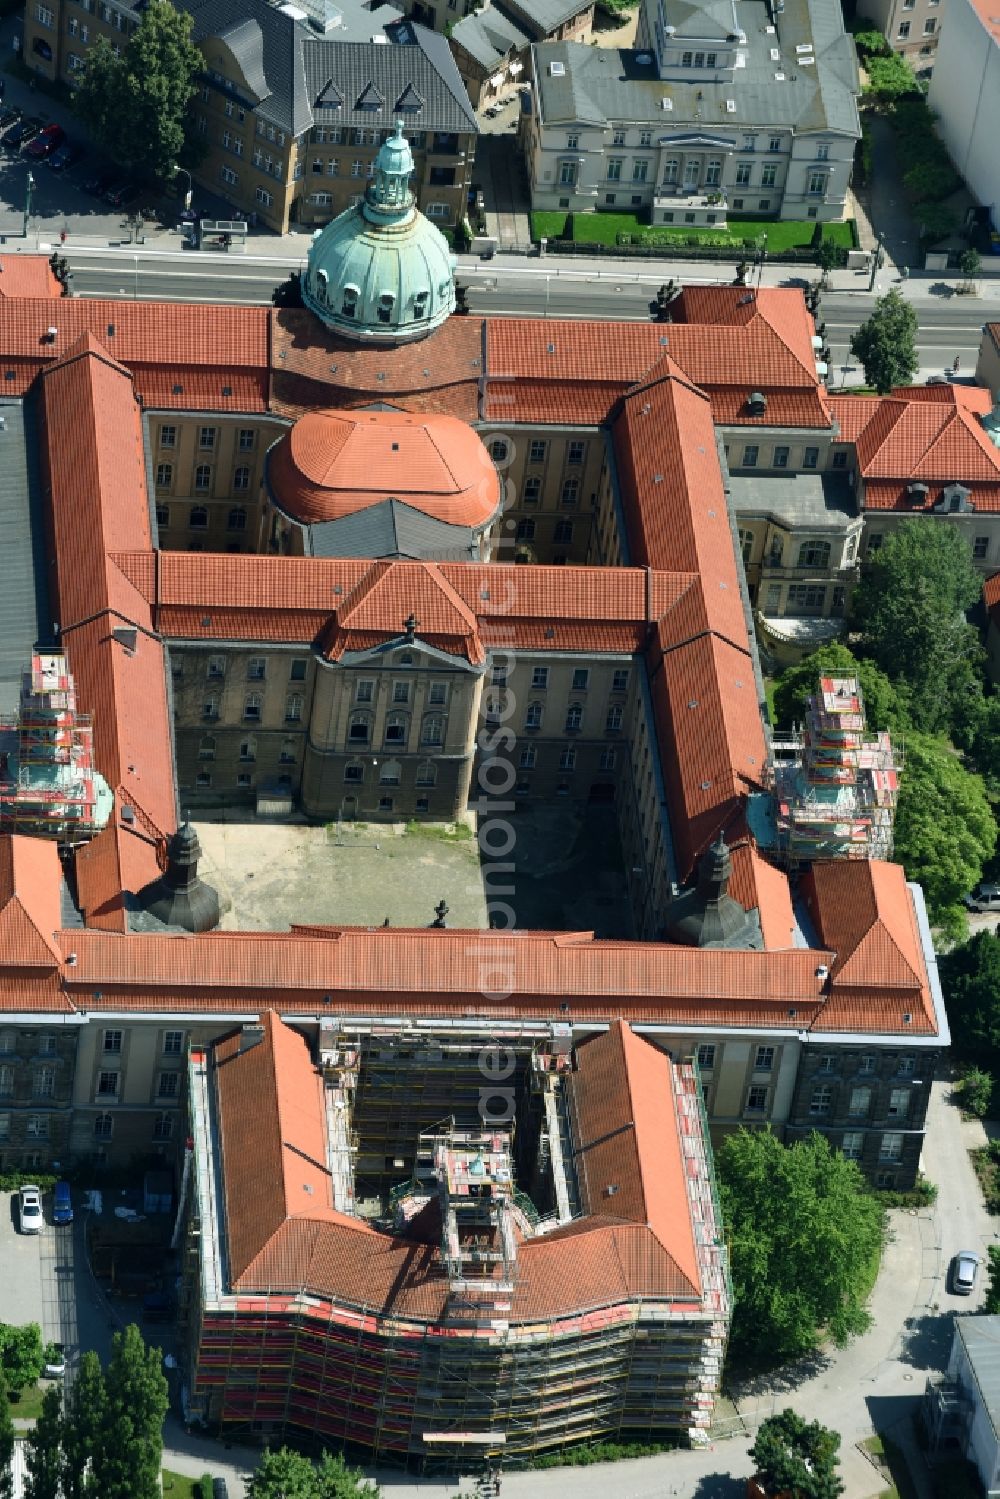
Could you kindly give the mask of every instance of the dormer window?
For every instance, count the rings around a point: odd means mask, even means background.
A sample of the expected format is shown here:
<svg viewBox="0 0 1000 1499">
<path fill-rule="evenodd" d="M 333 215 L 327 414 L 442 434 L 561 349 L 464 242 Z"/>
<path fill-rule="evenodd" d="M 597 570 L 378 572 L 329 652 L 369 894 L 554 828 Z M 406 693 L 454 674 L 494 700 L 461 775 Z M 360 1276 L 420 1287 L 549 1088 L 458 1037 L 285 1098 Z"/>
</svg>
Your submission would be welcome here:
<svg viewBox="0 0 1000 1499">
<path fill-rule="evenodd" d="M 391 321 L 392 311 L 396 300 L 394 292 L 385 291 L 380 294 L 377 310 L 378 320 L 383 323 L 387 324 Z"/>
<path fill-rule="evenodd" d="M 419 319 L 427 316 L 430 293 L 428 289 L 421 289 L 414 294 L 414 317 Z"/>
<path fill-rule="evenodd" d="M 357 317 L 357 305 L 360 295 L 360 288 L 354 285 L 349 284 L 344 287 L 341 311 L 343 317 L 352 318 Z"/>
</svg>

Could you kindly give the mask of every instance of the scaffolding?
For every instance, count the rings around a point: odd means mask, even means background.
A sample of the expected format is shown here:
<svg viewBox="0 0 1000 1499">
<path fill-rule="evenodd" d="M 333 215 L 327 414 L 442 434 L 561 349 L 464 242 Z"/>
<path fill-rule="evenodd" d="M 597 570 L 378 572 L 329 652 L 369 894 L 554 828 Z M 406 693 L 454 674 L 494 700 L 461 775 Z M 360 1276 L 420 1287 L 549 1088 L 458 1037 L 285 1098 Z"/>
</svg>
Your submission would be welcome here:
<svg viewBox="0 0 1000 1499">
<path fill-rule="evenodd" d="M 64 653 L 33 654 L 29 671 L 23 672 L 18 713 L 0 718 L 0 832 L 52 838 L 69 847 L 89 840 L 107 824 L 114 797 L 94 763 L 93 725 L 89 716 L 77 712 L 75 685 Z"/>
<path fill-rule="evenodd" d="M 805 727 L 788 740 L 774 742 L 775 762 L 771 772 L 774 813 L 775 854 L 792 870 L 820 858 L 891 859 L 893 822 L 903 761 L 902 749 L 883 731 L 867 735 L 863 698 L 858 680 L 847 677 L 822 677 L 816 694 L 808 700 Z"/>
</svg>

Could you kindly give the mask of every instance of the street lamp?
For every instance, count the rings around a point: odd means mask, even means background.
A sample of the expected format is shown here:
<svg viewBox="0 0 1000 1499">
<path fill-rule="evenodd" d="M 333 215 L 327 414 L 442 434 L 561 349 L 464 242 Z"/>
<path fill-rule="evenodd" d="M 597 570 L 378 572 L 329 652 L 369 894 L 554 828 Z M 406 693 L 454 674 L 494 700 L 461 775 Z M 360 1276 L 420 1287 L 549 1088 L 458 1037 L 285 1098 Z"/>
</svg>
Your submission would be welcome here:
<svg viewBox="0 0 1000 1499">
<path fill-rule="evenodd" d="M 183 206 L 186 211 L 190 209 L 193 197 L 193 180 L 190 171 L 178 165 L 174 169 L 175 173 L 182 173 L 187 179 L 188 186 L 184 198 Z"/>
<path fill-rule="evenodd" d="M 35 184 L 35 180 L 30 170 L 28 170 L 26 178 L 24 212 L 23 235 L 26 240 L 28 236 L 28 229 L 32 206 L 32 197 Z"/>
</svg>

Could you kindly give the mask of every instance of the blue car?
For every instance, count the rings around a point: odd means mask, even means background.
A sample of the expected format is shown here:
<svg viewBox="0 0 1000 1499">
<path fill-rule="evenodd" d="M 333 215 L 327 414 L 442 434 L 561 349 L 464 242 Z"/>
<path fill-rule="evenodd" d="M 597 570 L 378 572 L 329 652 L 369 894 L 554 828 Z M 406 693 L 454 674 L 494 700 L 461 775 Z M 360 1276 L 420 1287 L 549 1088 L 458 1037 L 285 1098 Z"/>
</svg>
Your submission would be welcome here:
<svg viewBox="0 0 1000 1499">
<path fill-rule="evenodd" d="M 53 1198 L 53 1222 L 57 1225 L 63 1225 L 72 1223 L 74 1218 L 69 1185 L 66 1181 L 57 1181 L 54 1187 Z"/>
</svg>

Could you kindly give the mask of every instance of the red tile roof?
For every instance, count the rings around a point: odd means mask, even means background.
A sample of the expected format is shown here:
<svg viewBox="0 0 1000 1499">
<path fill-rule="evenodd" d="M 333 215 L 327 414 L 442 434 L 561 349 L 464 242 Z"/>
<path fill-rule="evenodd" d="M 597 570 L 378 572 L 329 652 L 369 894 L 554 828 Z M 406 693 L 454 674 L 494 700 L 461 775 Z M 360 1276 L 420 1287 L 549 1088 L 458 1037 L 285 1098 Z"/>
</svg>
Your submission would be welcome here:
<svg viewBox="0 0 1000 1499">
<path fill-rule="evenodd" d="M 732 875 L 728 893 L 748 910 L 759 910 L 764 947 L 769 950 L 783 950 L 794 946 L 795 921 L 788 877 L 761 856 L 752 842 L 746 841 L 731 847 Z"/>
<path fill-rule="evenodd" d="M 471 426 L 452 417 L 379 410 L 355 413 L 328 411 L 308 413 L 283 435 L 268 457 L 268 486 L 272 497 L 286 514 L 306 525 L 356 513 L 393 497 L 423 513 L 450 524 L 481 530 L 495 516 L 500 500 L 500 478 L 482 442 Z"/>
<path fill-rule="evenodd" d="M 0 299 L 0 349 L 7 355 L 28 359 L 43 367 L 64 355 L 84 332 L 91 331 L 126 366 L 213 367 L 220 369 L 265 370 L 268 365 L 268 309 L 251 306 L 79 298 L 63 299 L 56 305 L 49 299 L 21 297 L 15 300 Z M 49 327 L 58 329 L 54 340 L 47 339 Z"/>
<path fill-rule="evenodd" d="M 62 925 L 60 902 L 61 873 L 57 846 L 54 841 L 14 835 L 0 835 L 0 955 L 5 964 L 18 968 L 53 970 L 62 962 L 62 955 L 55 936 Z"/>
<path fill-rule="evenodd" d="M 0 300 L 26 298 L 60 299 L 63 294 L 62 284 L 55 278 L 47 256 L 12 253 L 2 253 L 0 257 Z"/>
</svg>

